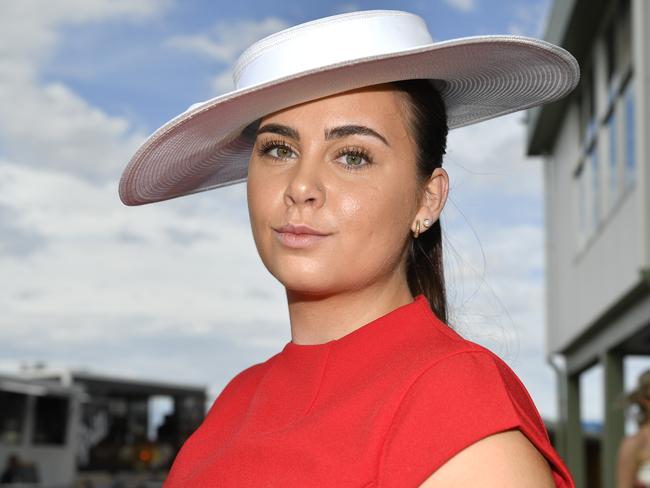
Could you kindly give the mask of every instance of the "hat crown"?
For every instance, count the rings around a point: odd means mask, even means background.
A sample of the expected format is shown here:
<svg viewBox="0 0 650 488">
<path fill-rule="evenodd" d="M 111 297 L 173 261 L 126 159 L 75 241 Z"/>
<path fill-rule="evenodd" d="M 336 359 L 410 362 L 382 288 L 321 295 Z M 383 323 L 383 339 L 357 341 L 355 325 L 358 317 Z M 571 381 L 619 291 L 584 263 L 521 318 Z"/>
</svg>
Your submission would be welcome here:
<svg viewBox="0 0 650 488">
<path fill-rule="evenodd" d="M 330 16 L 301 24 L 270 35 L 253 44 L 241 54 L 235 65 L 233 76 L 235 88 L 240 89 L 331 64 L 342 63 L 349 60 L 396 52 L 429 44 L 434 42 L 425 22 L 420 16 L 407 12 L 395 10 L 366 10 Z"/>
</svg>

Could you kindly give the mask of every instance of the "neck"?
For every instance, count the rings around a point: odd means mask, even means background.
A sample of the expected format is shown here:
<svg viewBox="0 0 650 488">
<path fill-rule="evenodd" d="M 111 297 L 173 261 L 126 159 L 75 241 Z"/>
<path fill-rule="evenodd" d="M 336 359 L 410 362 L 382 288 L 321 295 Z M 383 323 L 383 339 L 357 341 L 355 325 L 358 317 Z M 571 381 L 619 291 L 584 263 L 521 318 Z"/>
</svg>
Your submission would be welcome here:
<svg viewBox="0 0 650 488">
<path fill-rule="evenodd" d="M 293 291 L 287 289 L 287 295 L 291 328 L 292 343 L 301 345 L 320 344 L 338 339 L 401 306 L 412 302 L 414 298 L 409 289 L 407 283 L 403 281 L 388 286 L 384 283 L 360 289 L 325 295 L 310 295 Z"/>
</svg>

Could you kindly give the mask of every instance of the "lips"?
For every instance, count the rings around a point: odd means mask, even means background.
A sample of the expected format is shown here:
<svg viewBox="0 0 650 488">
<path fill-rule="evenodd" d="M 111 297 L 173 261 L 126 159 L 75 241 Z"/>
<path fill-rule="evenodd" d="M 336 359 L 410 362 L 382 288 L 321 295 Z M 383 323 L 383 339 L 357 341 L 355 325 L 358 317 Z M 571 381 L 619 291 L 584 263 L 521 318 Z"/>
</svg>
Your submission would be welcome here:
<svg viewBox="0 0 650 488">
<path fill-rule="evenodd" d="M 303 224 L 286 224 L 278 228 L 274 228 L 274 234 L 282 244 L 283 244 L 287 247 L 296 249 L 309 247 L 327 238 L 330 234 L 313 228 Z"/>
<path fill-rule="evenodd" d="M 276 229 L 275 230 L 281 233 L 288 233 L 300 235 L 305 234 L 320 236 L 325 236 L 330 234 L 315 229 L 308 226 L 304 224 L 293 224 L 289 223 L 282 226 Z"/>
</svg>

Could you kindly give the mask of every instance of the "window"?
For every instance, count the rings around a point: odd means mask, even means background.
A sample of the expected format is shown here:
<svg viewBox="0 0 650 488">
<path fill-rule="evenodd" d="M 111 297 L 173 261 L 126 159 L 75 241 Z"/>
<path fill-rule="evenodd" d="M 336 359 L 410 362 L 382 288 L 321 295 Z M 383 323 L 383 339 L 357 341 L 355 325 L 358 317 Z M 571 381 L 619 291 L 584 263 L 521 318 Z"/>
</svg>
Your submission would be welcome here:
<svg viewBox="0 0 650 488">
<path fill-rule="evenodd" d="M 585 165 L 583 161 L 578 168 L 575 175 L 575 179 L 577 183 L 578 202 L 578 215 L 579 237 L 579 243 L 581 246 L 588 233 L 588 224 L 587 219 L 588 215 L 587 202 L 587 194 Z"/>
<path fill-rule="evenodd" d="M 24 419 L 27 403 L 27 399 L 26 395 L 7 391 L 0 391 L 0 445 L 17 445 L 22 443 Z"/>
<path fill-rule="evenodd" d="M 592 216 L 591 220 L 592 226 L 591 230 L 595 232 L 600 222 L 601 213 L 600 210 L 601 189 L 600 182 L 599 161 L 597 147 L 595 143 L 590 148 L 588 154 L 588 159 L 590 163 L 591 177 L 591 182 L 592 186 L 591 190 L 592 206 Z"/>
<path fill-rule="evenodd" d="M 583 89 L 578 88 L 574 93 L 576 107 L 579 124 L 578 137 L 579 135 L 579 143 L 580 147 L 584 147 L 586 143 L 585 138 L 585 131 L 583 130 L 584 124 L 584 115 L 585 111 Z"/>
<path fill-rule="evenodd" d="M 69 401 L 66 397 L 46 396 L 36 397 L 35 414 L 35 420 L 33 436 L 33 443 L 43 445 L 61 445 L 65 443 L 65 435 L 68 423 L 68 413 Z"/>
<path fill-rule="evenodd" d="M 633 184 L 636 177 L 635 142 L 635 118 L 634 95 L 634 85 L 633 80 L 631 77 L 626 84 L 623 95 L 624 101 L 624 114 L 625 128 L 624 132 L 625 136 L 624 140 L 625 150 L 625 184 L 627 188 Z"/>
<path fill-rule="evenodd" d="M 606 58 L 607 64 L 607 85 L 608 89 L 607 98 L 609 104 L 616 98 L 618 87 L 617 73 L 618 74 L 617 66 L 616 21 L 616 17 L 614 17 L 610 23 L 605 35 Z"/>
<path fill-rule="evenodd" d="M 128 408 L 128 437 L 137 441 L 143 441 L 147 439 L 148 423 L 148 418 L 149 414 L 148 409 L 148 397 L 135 397 L 129 399 Z"/>
<path fill-rule="evenodd" d="M 618 168 L 617 145 L 617 140 L 618 136 L 617 131 L 617 124 L 616 109 L 613 108 L 606 122 L 607 126 L 609 150 L 609 169 L 608 173 L 609 179 L 609 193 L 608 198 L 609 208 L 613 207 L 617 200 L 618 196 Z"/>
<path fill-rule="evenodd" d="M 586 146 L 591 144 L 596 134 L 596 115 L 595 98 L 593 78 L 588 72 L 584 89 L 585 91 L 583 95 L 583 115 L 584 133 L 583 140 Z"/>
<path fill-rule="evenodd" d="M 579 225 L 577 240 L 579 249 L 590 240 L 614 210 L 637 178 L 635 111 L 631 38 L 631 27 L 629 1 L 625 1 L 614 8 L 604 30 L 592 47 L 592 55 L 585 58 L 581 88 L 576 95 L 579 123 L 580 151 L 577 168 L 574 174 L 576 196 L 573 201 Z"/>
</svg>

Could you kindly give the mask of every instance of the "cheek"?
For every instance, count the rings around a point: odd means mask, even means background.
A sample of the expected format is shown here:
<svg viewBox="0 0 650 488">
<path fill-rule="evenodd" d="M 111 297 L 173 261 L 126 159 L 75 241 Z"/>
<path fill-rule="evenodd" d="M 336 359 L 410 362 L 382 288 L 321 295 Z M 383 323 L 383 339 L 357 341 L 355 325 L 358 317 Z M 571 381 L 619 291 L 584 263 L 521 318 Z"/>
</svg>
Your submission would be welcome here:
<svg viewBox="0 0 650 488">
<path fill-rule="evenodd" d="M 409 225 L 407 215 L 408 211 L 400 192 L 379 187 L 368 187 L 363 189 L 358 188 L 341 195 L 338 206 L 340 222 L 344 229 L 344 235 L 348 237 L 348 258 L 364 261 L 391 260 L 399 254 Z"/>
<path fill-rule="evenodd" d="M 362 214 L 368 211 L 366 207 L 371 207 L 365 203 L 365 199 L 350 192 L 342 194 L 339 205 L 338 204 L 341 222 L 354 223 L 362 218 Z"/>
<path fill-rule="evenodd" d="M 274 201 L 277 197 L 277 191 L 269 184 L 264 184 L 264 179 L 251 169 L 249 172 L 247 182 L 247 200 L 249 216 L 254 239 L 259 246 L 259 238 L 263 233 L 263 229 L 272 224 L 271 219 L 270 210 Z"/>
</svg>

